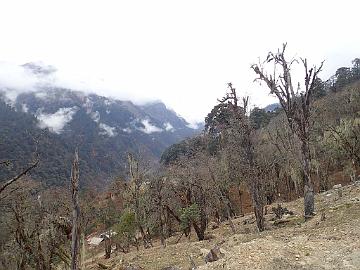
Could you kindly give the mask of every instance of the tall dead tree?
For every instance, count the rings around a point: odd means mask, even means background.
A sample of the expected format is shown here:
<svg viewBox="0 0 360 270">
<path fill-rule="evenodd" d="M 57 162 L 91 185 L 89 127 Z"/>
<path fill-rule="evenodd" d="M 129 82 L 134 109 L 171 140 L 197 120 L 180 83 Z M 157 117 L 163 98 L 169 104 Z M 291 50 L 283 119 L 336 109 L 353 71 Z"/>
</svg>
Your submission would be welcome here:
<svg viewBox="0 0 360 270">
<path fill-rule="evenodd" d="M 243 97 L 241 106 L 236 91 L 231 82 L 228 84 L 229 92 L 226 96 L 218 101 L 222 104 L 227 104 L 231 112 L 231 119 L 230 124 L 232 136 L 234 136 L 234 141 L 232 146 L 236 149 L 238 158 L 240 158 L 241 174 L 248 186 L 252 197 L 253 204 L 258 230 L 261 231 L 265 230 L 264 223 L 264 208 L 265 204 L 264 195 L 264 175 L 256 159 L 255 150 L 255 132 L 248 115 L 247 114 L 248 105 L 249 101 L 248 97 Z"/>
<path fill-rule="evenodd" d="M 79 182 L 79 163 L 78 152 L 76 148 L 74 158 L 72 165 L 71 176 L 71 183 L 72 199 L 73 209 L 72 232 L 71 255 L 71 270 L 79 270 L 79 259 L 80 237 L 80 210 L 78 198 Z"/>
<path fill-rule="evenodd" d="M 310 118 L 311 112 L 312 96 L 315 86 L 315 82 L 322 68 L 324 62 L 321 62 L 319 67 L 314 66 L 309 69 L 307 59 L 299 58 L 303 65 L 305 73 L 304 84 L 302 88 L 299 82 L 296 90 L 293 84 L 291 68 L 292 64 L 300 62 L 295 58 L 288 61 L 285 56 L 285 52 L 287 44 L 285 43 L 280 51 L 280 48 L 276 53 L 270 52 L 267 57 L 264 63 L 255 64 L 251 67 L 258 76 L 256 80 L 265 82 L 269 89 L 271 94 L 275 94 L 278 99 L 280 104 L 286 115 L 289 126 L 293 134 L 297 136 L 301 143 L 301 155 L 302 171 L 304 186 L 304 213 L 306 218 L 314 215 L 314 190 L 311 175 L 310 131 Z M 272 74 L 268 74 L 264 71 L 265 65 L 270 63 L 274 65 Z"/>
</svg>

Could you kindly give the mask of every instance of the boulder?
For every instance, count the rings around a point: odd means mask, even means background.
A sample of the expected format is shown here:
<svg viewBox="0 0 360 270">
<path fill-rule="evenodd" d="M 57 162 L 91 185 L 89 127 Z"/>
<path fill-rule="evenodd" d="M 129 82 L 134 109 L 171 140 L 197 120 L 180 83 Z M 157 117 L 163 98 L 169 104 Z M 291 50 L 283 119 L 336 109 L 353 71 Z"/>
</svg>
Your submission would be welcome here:
<svg viewBox="0 0 360 270">
<path fill-rule="evenodd" d="M 222 253 L 219 246 L 215 246 L 215 247 L 211 249 L 205 257 L 205 261 L 206 263 L 213 262 L 218 260 L 224 256 L 224 253 Z"/>
</svg>

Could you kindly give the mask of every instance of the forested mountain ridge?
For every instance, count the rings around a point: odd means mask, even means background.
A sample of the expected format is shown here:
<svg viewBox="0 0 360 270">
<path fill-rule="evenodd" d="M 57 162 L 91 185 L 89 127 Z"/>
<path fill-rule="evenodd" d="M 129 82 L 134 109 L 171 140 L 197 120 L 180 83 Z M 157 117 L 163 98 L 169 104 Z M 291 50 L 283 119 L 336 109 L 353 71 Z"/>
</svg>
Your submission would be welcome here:
<svg viewBox="0 0 360 270">
<path fill-rule="evenodd" d="M 124 175 L 126 153 L 131 152 L 141 154 L 143 158 L 156 163 L 164 149 L 180 140 L 195 135 L 199 130 L 191 128 L 186 121 L 159 101 L 138 106 L 130 101 L 124 101 L 57 87 L 42 86 L 35 90 L 29 91 L 24 90 L 18 93 L 12 89 L 0 89 L 0 159 L 13 161 L 8 167 L 1 171 L 1 179 L 5 179 L 29 163 L 37 149 L 40 161 L 38 168 L 31 173 L 32 177 L 50 185 L 66 185 L 70 175 L 70 158 L 77 146 L 79 150 L 83 185 L 101 186 L 115 176 Z"/>
</svg>

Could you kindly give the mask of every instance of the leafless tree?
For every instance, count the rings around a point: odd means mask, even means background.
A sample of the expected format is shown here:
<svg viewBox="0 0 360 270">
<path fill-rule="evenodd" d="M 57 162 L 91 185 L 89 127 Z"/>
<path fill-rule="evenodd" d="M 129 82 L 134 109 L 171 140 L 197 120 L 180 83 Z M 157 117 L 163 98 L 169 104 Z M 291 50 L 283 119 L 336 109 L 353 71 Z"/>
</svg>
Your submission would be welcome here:
<svg viewBox="0 0 360 270">
<path fill-rule="evenodd" d="M 241 173 L 240 177 L 246 182 L 252 196 L 254 210 L 259 231 L 264 231 L 264 208 L 265 202 L 264 183 L 263 179 L 264 174 L 259 162 L 258 163 L 255 149 L 256 145 L 256 133 L 251 123 L 248 113 L 248 105 L 249 99 L 245 96 L 240 102 L 236 90 L 230 82 L 228 85 L 229 91 L 226 96 L 219 100 L 220 104 L 226 105 L 226 107 L 229 111 L 226 130 L 228 135 L 232 140 L 227 141 L 232 143 L 228 146 L 235 150 L 231 151 L 238 161 L 238 169 Z"/>
<path fill-rule="evenodd" d="M 280 51 L 280 48 L 276 53 L 270 52 L 267 57 L 266 62 L 252 65 L 252 69 L 258 76 L 257 80 L 265 82 L 269 89 L 271 94 L 276 95 L 282 108 L 286 115 L 289 126 L 292 131 L 301 141 L 301 152 L 302 170 L 304 186 L 304 211 L 305 217 L 311 217 L 314 213 L 314 189 L 311 177 L 311 165 L 310 140 L 310 118 L 311 112 L 312 96 L 315 85 L 314 83 L 323 66 L 323 61 L 319 67 L 314 66 L 309 69 L 307 59 L 300 58 L 304 68 L 305 73 L 304 88 L 300 88 L 300 82 L 296 90 L 293 83 L 291 67 L 294 63 L 300 63 L 297 59 L 287 60 L 285 56 L 286 42 Z M 270 63 L 274 64 L 273 74 L 269 74 L 264 70 L 264 66 Z"/>
</svg>

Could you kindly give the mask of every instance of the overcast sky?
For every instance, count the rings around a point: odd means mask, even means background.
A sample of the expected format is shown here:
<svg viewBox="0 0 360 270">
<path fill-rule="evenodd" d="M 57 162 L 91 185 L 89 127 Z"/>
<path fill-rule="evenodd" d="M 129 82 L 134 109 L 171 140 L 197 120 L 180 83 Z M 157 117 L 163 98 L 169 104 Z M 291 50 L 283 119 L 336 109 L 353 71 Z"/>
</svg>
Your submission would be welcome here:
<svg viewBox="0 0 360 270">
<path fill-rule="evenodd" d="M 103 95 L 143 102 L 152 99 L 160 99 L 189 121 L 201 121 L 216 103 L 216 99 L 225 94 L 227 82 L 232 82 L 241 94 L 249 94 L 252 98 L 252 104 L 263 106 L 273 101 L 266 93 L 265 89 L 253 83 L 254 75 L 250 69 L 250 65 L 258 61 L 258 57 L 265 58 L 268 51 L 273 50 L 280 46 L 284 40 L 288 42 L 289 55 L 305 56 L 313 63 L 319 63 L 322 59 L 326 60 L 322 77 L 325 79 L 341 66 L 350 66 L 353 58 L 360 57 L 359 13 L 360 5 L 355 1 L 269 1 L 183 0 L 179 1 L 133 0 L 124 1 L 58 0 L 31 1 L 1 0 L 0 5 L 0 61 L 17 64 L 41 61 L 56 67 L 61 77 L 76 86 L 95 91 Z"/>
</svg>

